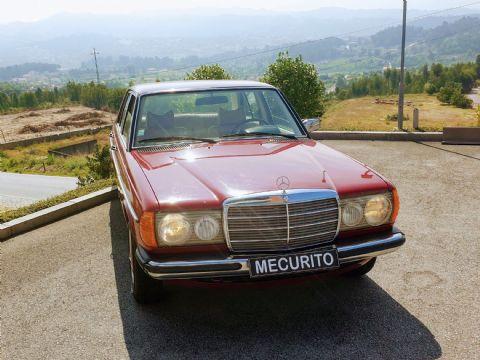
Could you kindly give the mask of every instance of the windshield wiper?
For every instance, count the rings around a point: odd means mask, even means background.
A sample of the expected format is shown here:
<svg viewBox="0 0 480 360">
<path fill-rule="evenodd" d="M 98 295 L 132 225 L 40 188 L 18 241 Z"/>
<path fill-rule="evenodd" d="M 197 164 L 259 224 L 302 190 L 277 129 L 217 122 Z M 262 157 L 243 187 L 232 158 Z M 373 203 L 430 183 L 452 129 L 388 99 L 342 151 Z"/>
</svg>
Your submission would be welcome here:
<svg viewBox="0 0 480 360">
<path fill-rule="evenodd" d="M 233 137 L 238 137 L 257 136 L 277 136 L 284 137 L 290 139 L 298 139 L 295 135 L 291 134 L 272 133 L 262 132 L 252 132 L 248 133 L 245 133 L 229 134 L 222 136 L 222 138 Z"/>
<path fill-rule="evenodd" d="M 157 137 L 142 139 L 138 141 L 141 143 L 151 141 L 179 141 L 186 140 L 199 141 L 209 143 L 216 143 L 217 141 L 212 139 L 206 138 L 202 138 L 183 136 L 169 136 L 165 137 Z"/>
</svg>

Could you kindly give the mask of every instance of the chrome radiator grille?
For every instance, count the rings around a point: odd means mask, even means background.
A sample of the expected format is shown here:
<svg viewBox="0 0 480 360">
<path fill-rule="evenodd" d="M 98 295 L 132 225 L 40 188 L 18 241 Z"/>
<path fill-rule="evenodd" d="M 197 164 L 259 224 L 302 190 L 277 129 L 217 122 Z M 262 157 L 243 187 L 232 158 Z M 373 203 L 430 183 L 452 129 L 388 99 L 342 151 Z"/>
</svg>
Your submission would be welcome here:
<svg viewBox="0 0 480 360">
<path fill-rule="evenodd" d="M 224 230 L 230 250 L 238 252 L 271 251 L 286 250 L 316 245 L 333 241 L 337 232 L 339 216 L 337 193 L 331 190 L 288 190 L 284 192 L 274 192 L 263 194 L 255 194 L 244 197 L 227 200 L 224 206 Z"/>
</svg>

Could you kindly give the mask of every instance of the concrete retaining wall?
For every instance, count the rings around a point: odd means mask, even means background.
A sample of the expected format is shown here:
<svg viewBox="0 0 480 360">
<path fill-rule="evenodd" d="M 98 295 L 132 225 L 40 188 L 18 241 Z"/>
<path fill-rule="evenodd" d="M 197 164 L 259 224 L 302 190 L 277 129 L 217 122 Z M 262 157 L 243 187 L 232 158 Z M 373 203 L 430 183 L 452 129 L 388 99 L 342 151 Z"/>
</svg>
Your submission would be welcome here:
<svg viewBox="0 0 480 360">
<path fill-rule="evenodd" d="M 480 145 L 480 127 L 445 127 L 444 130 L 444 135 L 443 142 L 444 144 L 465 145 Z"/>
<path fill-rule="evenodd" d="M 27 139 L 17 141 L 13 142 L 9 142 L 0 144 L 0 150 L 13 149 L 17 147 L 27 146 L 48 141 L 54 141 L 66 139 L 75 136 L 84 135 L 95 134 L 105 129 L 111 128 L 113 125 L 107 125 L 96 128 L 90 129 L 77 130 L 63 133 L 54 134 L 46 136 Z"/>
<path fill-rule="evenodd" d="M 74 155 L 89 154 L 93 152 L 97 144 L 97 140 L 93 140 L 85 141 L 78 143 L 70 145 L 49 150 L 48 152 L 55 155 L 65 156 L 63 157 Z"/>
<path fill-rule="evenodd" d="M 314 131 L 309 134 L 316 140 L 366 140 L 389 141 L 413 141 L 436 142 L 441 142 L 443 139 L 443 132 L 385 132 L 363 131 Z"/>
<path fill-rule="evenodd" d="M 34 229 L 61 219 L 91 208 L 106 202 L 110 201 L 118 196 L 117 187 L 110 187 L 78 198 L 77 198 L 17 219 L 11 221 L 0 225 L 0 241 L 4 241 L 14 236 Z"/>
</svg>

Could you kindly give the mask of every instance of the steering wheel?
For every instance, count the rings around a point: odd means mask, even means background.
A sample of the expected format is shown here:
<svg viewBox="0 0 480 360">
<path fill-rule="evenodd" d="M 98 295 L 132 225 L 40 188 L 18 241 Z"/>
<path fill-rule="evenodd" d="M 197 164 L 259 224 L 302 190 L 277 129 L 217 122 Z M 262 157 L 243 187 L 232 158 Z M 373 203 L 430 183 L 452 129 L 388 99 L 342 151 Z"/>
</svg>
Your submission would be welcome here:
<svg viewBox="0 0 480 360">
<path fill-rule="evenodd" d="M 233 129 L 233 133 L 235 134 L 240 133 L 246 133 L 246 130 L 250 128 L 255 127 L 259 125 L 259 122 L 257 121 L 247 121 L 237 126 Z"/>
</svg>

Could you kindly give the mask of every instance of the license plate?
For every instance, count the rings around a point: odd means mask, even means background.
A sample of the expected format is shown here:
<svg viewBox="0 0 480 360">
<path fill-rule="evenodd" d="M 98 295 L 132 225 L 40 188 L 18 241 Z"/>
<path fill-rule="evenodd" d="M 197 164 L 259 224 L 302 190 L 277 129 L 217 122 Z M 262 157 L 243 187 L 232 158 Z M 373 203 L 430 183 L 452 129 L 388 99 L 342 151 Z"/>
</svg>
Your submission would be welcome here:
<svg viewBox="0 0 480 360">
<path fill-rule="evenodd" d="M 314 252 L 291 254 L 279 256 L 270 256 L 255 258 L 249 260 L 250 273 L 251 277 L 255 277 L 277 275 L 306 272 L 312 272 L 322 270 L 333 269 L 339 267 L 338 254 L 336 248 L 326 248 Z"/>
</svg>

